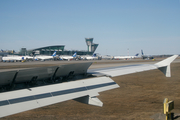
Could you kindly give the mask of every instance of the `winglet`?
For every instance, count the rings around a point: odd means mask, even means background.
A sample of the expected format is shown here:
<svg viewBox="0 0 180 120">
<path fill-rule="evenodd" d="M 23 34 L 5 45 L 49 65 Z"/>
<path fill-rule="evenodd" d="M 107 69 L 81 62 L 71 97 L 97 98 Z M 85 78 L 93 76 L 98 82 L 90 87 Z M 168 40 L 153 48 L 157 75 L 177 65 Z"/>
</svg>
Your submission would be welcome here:
<svg viewBox="0 0 180 120">
<path fill-rule="evenodd" d="M 155 64 L 156 66 L 157 64 L 158 69 L 160 67 L 164 67 L 170 65 L 172 61 L 173 62 L 178 56 L 179 55 L 174 55 L 170 57 Z"/>
<path fill-rule="evenodd" d="M 166 76 L 167 77 L 171 77 L 171 73 L 170 66 L 171 62 L 172 62 L 179 56 L 177 55 L 173 55 L 173 56 L 159 62 L 155 64 L 159 70 L 163 72 Z"/>
</svg>

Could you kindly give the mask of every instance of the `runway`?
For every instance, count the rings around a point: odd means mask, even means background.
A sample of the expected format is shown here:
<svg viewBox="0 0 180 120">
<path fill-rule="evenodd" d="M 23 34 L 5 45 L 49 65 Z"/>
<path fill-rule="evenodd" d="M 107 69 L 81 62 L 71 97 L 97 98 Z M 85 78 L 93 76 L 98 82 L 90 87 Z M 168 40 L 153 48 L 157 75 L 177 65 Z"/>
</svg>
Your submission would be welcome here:
<svg viewBox="0 0 180 120">
<path fill-rule="evenodd" d="M 96 96 L 104 103 L 103 107 L 98 107 L 80 103 L 73 100 L 68 101 L 29 111 L 2 118 L 2 120 L 12 119 L 16 120 L 23 119 L 27 120 L 31 119 L 40 120 L 38 119 L 47 120 L 52 119 L 69 120 L 73 120 L 71 119 L 78 120 L 84 119 L 95 120 L 125 120 L 129 119 L 138 120 L 152 120 L 153 116 L 159 117 L 163 111 L 163 101 L 166 96 L 170 100 L 174 100 L 175 104 L 175 108 L 173 111 L 177 120 L 180 119 L 178 116 L 180 112 L 180 80 L 179 81 L 180 75 L 180 59 L 176 59 L 171 65 L 172 78 L 166 78 L 163 73 L 158 70 L 154 70 L 143 72 L 126 75 L 111 78 L 120 86 L 120 88 L 107 91 L 100 93 L 99 92 L 100 96 Z M 46 66 L 60 64 L 66 64 L 82 62 L 82 61 L 64 61 L 66 62 L 58 61 L 44 61 L 46 62 L 18 63 L 0 63 L 0 69 L 7 69 L 9 70 L 13 68 L 26 68 L 33 67 Z M 152 61 L 148 60 L 142 61 L 112 61 L 106 60 L 108 61 L 94 61 L 90 69 L 119 66 L 137 64 L 154 64 L 160 60 Z M 83 61 L 84 62 L 88 61 Z"/>
</svg>

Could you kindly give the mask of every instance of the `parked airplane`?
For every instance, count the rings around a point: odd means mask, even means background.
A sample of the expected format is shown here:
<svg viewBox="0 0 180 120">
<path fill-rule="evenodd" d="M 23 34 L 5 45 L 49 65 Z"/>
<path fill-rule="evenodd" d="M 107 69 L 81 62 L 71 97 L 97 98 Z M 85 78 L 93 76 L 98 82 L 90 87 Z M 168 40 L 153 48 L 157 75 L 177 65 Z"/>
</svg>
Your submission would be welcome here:
<svg viewBox="0 0 180 120">
<path fill-rule="evenodd" d="M 46 60 L 53 60 L 53 59 L 56 55 L 56 50 L 51 56 L 45 55 L 36 55 L 34 59 L 37 60 L 45 61 Z"/>
<path fill-rule="evenodd" d="M 24 58 L 23 56 L 15 56 L 14 55 L 10 56 L 2 57 L 2 61 L 5 62 L 17 62 L 15 61 L 20 62 L 25 59 Z"/>
<path fill-rule="evenodd" d="M 95 53 L 91 56 L 81 56 L 81 59 L 84 60 L 98 60 L 98 58 L 96 54 Z"/>
<path fill-rule="evenodd" d="M 143 50 L 141 50 L 142 55 L 142 59 L 155 59 L 153 58 L 155 57 L 151 56 L 144 55 Z"/>
<path fill-rule="evenodd" d="M 34 58 L 30 56 L 21 56 L 13 55 L 9 55 L 5 57 L 2 57 L 2 61 L 5 62 L 20 62 L 24 60 L 33 60 Z"/>
<path fill-rule="evenodd" d="M 135 56 L 114 56 L 114 59 L 117 60 L 124 59 L 124 60 L 137 58 L 139 54 L 138 52 Z"/>
<path fill-rule="evenodd" d="M 114 57 L 110 55 L 105 55 L 100 57 L 102 58 L 100 59 L 106 60 L 110 60 L 114 59 Z"/>
<path fill-rule="evenodd" d="M 34 59 L 34 57 L 30 56 L 21 56 L 24 57 L 24 60 L 29 61 L 33 61 Z"/>
<path fill-rule="evenodd" d="M 107 75 L 102 77 L 94 77 L 87 79 L 87 78 L 75 81 L 60 83 L 49 85 L 29 88 L 27 89 L 15 90 L 9 89 L 12 91 L 0 93 L 0 118 L 3 117 L 14 114 L 42 107 L 69 100 L 75 100 L 84 103 L 97 106 L 103 106 L 103 103 L 95 96 L 98 96 L 100 92 L 106 91 L 112 89 L 119 88 L 119 85 L 114 82 L 111 78 L 105 76 L 111 76 L 113 77 L 123 75 L 151 70 L 158 69 L 164 73 L 166 77 L 171 77 L 171 72 L 170 65 L 179 55 L 175 55 L 170 57 L 155 64 L 145 64 L 122 66 L 118 66 L 113 68 L 93 69 L 87 70 L 92 63 L 88 62 L 82 63 L 48 67 L 36 68 L 23 69 L 15 71 L 16 70 L 8 71 L 1 71 L 0 74 L 1 78 L 0 86 L 4 86 L 11 85 L 8 87 L 12 87 L 15 83 L 19 84 L 23 82 L 27 83 L 32 81 L 41 80 L 52 79 L 57 79 L 64 76 L 66 77 L 71 74 L 72 75 L 77 75 L 82 74 L 83 76 L 87 73 L 97 76 L 102 75 Z"/>
<path fill-rule="evenodd" d="M 62 55 L 58 58 L 60 58 L 60 60 L 68 60 L 68 61 L 72 60 L 76 58 L 77 53 L 76 52 L 71 56 L 66 55 Z"/>
</svg>

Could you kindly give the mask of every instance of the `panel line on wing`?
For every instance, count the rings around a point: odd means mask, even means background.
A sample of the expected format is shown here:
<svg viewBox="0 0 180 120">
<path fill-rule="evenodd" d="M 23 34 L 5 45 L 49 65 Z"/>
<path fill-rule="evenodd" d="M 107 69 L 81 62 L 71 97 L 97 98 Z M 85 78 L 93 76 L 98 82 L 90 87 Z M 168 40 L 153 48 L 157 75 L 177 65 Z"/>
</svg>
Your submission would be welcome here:
<svg viewBox="0 0 180 120">
<path fill-rule="evenodd" d="M 9 105 L 9 102 L 6 100 L 2 101 L 0 101 L 0 106 Z"/>
<path fill-rule="evenodd" d="M 9 103 L 8 104 L 8 101 L 6 100 L 0 101 L 0 106 L 9 105 L 10 102 L 10 104 L 14 104 L 24 102 L 35 100 L 39 99 L 52 97 L 55 96 L 63 95 L 72 93 L 85 91 L 98 88 L 104 87 L 112 85 L 114 85 L 117 83 L 113 82 L 108 82 L 110 83 L 105 83 L 96 85 L 92 85 L 84 87 L 75 88 L 71 89 L 58 91 L 49 93 L 45 93 L 36 95 L 29 96 L 18 98 L 13 99 L 9 99 Z"/>
<path fill-rule="evenodd" d="M 87 87 L 88 90 L 93 89 L 100 88 L 98 87 L 103 87 L 111 85 L 115 85 L 117 83 L 114 82 L 110 82 L 112 83 L 99 84 L 101 85 L 88 86 Z"/>
<path fill-rule="evenodd" d="M 52 94 L 50 93 L 46 93 L 44 94 L 34 95 L 35 100 L 36 99 L 40 99 L 50 97 L 52 97 Z"/>
<path fill-rule="evenodd" d="M 81 88 L 77 88 L 66 90 L 60 91 L 52 92 L 52 95 L 55 96 L 61 95 L 68 94 L 72 93 L 77 92 L 85 91 L 86 90 L 85 87 L 79 87 Z"/>
</svg>

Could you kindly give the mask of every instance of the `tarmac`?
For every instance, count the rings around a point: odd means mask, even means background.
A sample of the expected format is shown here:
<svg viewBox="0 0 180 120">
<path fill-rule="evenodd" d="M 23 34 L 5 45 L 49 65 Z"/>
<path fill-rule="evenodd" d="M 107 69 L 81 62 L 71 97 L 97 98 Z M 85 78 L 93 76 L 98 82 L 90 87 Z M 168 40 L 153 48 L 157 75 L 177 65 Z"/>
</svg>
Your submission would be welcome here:
<svg viewBox="0 0 180 120">
<path fill-rule="evenodd" d="M 111 78 L 121 87 L 119 88 L 99 93 L 101 95 L 97 96 L 103 103 L 103 107 L 98 107 L 77 102 L 78 101 L 71 100 L 40 108 L 20 113 L 2 118 L 2 120 L 17 120 L 21 119 L 26 120 L 57 120 L 118 120 L 164 120 L 165 118 L 163 111 L 163 102 L 164 98 L 168 98 L 170 100 L 174 100 L 175 106 L 174 110 L 172 110 L 174 120 L 180 120 L 180 74 L 180 59 L 176 59 L 171 65 L 171 77 L 169 78 L 165 77 L 161 71 L 157 70 L 153 70 L 125 75 Z M 68 64 L 82 62 L 90 62 L 88 61 L 46 61 L 42 62 L 10 63 L 0 63 L 0 70 L 5 69 L 11 70 L 12 68 L 14 69 L 34 67 L 49 66 L 63 64 Z M 94 62 L 90 68 L 90 69 L 99 68 L 119 66 L 125 65 L 138 64 L 153 64 L 159 61 L 160 59 L 154 61 L 150 60 L 131 60 L 127 61 L 121 60 L 111 60 L 91 61 Z"/>
</svg>

